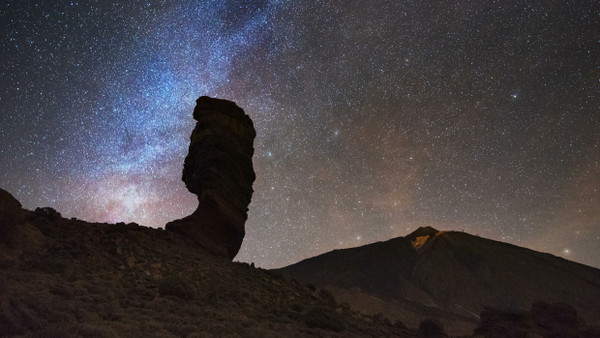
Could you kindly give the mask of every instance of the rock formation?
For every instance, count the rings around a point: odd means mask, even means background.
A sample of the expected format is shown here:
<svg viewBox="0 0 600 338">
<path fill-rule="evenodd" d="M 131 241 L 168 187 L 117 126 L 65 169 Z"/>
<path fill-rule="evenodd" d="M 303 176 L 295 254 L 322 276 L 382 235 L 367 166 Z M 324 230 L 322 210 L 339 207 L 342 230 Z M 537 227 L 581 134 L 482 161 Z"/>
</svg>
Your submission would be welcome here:
<svg viewBox="0 0 600 338">
<path fill-rule="evenodd" d="M 190 140 L 189 152 L 185 160 L 182 179 L 190 192 L 198 196 L 199 205 L 194 213 L 182 219 L 168 223 L 166 229 L 183 234 L 213 254 L 233 259 L 238 252 L 245 234 L 244 224 L 247 218 L 248 207 L 253 192 L 252 185 L 255 179 L 252 160 L 254 150 L 253 143 L 256 133 L 251 119 L 234 102 L 202 96 L 197 101 L 193 116 L 197 123 Z"/>
<path fill-rule="evenodd" d="M 17 200 L 8 192 L 0 188 L 0 224 L 2 224 L 2 228 L 8 224 L 11 224 L 19 220 L 21 216 L 21 203 Z"/>
<path fill-rule="evenodd" d="M 15 257 L 25 252 L 30 253 L 40 251 L 43 244 L 43 236 L 39 229 L 28 222 L 27 212 L 22 207 L 21 203 L 5 190 L 0 189 L 0 266 L 3 266 L 7 262 L 13 261 Z"/>
</svg>

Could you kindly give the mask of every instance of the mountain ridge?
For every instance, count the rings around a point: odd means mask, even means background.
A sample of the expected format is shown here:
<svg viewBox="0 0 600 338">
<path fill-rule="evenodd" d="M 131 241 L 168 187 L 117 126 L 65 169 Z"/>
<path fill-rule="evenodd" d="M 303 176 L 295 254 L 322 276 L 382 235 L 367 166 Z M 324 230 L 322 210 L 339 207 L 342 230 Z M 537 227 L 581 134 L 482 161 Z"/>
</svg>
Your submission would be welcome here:
<svg viewBox="0 0 600 338">
<path fill-rule="evenodd" d="M 397 319 L 413 325 L 435 312 L 442 312 L 442 322 L 455 333 L 463 334 L 472 330 L 480 318 L 479 314 L 488 307 L 511 311 L 526 311 L 535 301 L 564 302 L 573 306 L 586 320 L 595 325 L 600 322 L 600 310 L 594 304 L 600 304 L 600 270 L 545 253 L 457 231 L 439 231 L 431 227 L 419 228 L 406 236 L 369 244 L 361 247 L 336 250 L 275 270 L 291 278 L 307 283 L 330 289 L 337 298 L 369 313 L 381 312 L 392 319 Z M 401 307 L 411 303 L 416 304 L 414 313 L 401 315 L 404 311 Z M 456 315 L 462 323 L 456 324 Z"/>
</svg>

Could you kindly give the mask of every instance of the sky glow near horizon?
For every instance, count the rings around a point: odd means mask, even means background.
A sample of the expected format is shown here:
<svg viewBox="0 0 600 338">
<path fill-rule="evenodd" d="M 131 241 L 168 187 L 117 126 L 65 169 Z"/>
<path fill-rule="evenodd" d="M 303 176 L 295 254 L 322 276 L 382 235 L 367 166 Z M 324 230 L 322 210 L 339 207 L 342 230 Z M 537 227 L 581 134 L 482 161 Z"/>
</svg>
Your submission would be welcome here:
<svg viewBox="0 0 600 338">
<path fill-rule="evenodd" d="M 67 216 L 98 222 L 132 222 L 155 227 L 192 213 L 198 202 L 179 179 L 194 121 L 191 116 L 197 97 L 207 95 L 235 101 L 254 121 L 256 132 L 254 166 L 257 174 L 244 243 L 236 259 L 268 268 L 277 267 L 338 248 L 357 246 L 408 234 L 420 226 L 459 230 L 547 252 L 600 268 L 600 6 L 591 1 L 501 2 L 376 1 L 372 2 L 292 1 L 105 1 L 26 2 L 9 0 L 0 5 L 2 59 L 0 63 L 0 184 L 30 209 L 49 205 Z"/>
</svg>

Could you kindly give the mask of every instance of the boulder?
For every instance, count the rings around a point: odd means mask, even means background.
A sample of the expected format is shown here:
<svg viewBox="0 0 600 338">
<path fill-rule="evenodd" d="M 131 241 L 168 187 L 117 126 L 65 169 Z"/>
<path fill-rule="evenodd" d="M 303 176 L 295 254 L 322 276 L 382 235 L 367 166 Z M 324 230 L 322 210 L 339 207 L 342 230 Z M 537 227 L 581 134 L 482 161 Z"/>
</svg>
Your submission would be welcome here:
<svg viewBox="0 0 600 338">
<path fill-rule="evenodd" d="M 22 213 L 22 206 L 20 202 L 16 199 L 8 192 L 0 188 L 0 226 L 3 224 L 12 223 L 16 221 L 21 217 Z"/>
<path fill-rule="evenodd" d="M 26 210 L 22 209 L 21 203 L 5 190 L 0 189 L 0 248 L 0 265 L 4 265 L 7 260 L 12 260 L 12 257 L 22 252 L 29 252 L 38 251 L 43 247 L 44 237 L 38 228 L 27 222 Z"/>
</svg>

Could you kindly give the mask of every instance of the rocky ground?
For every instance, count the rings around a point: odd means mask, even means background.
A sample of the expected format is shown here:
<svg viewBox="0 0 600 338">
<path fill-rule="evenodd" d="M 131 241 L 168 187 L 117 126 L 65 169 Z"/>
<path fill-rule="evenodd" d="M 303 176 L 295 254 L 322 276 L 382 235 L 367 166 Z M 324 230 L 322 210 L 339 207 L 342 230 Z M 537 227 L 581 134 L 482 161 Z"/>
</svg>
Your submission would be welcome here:
<svg viewBox="0 0 600 338">
<path fill-rule="evenodd" d="M 77 220 L 66 220 L 52 209 L 24 210 L 3 190 L 0 213 L 0 336 L 55 337 L 77 336 L 88 337 L 121 337 L 271 336 L 416 336 L 416 332 L 391 323 L 380 316 L 366 316 L 336 303 L 331 293 L 285 279 L 277 274 L 242 263 L 234 263 L 208 254 L 176 233 L 129 224 L 92 224 Z"/>
<path fill-rule="evenodd" d="M 362 314 L 346 303 L 338 303 L 330 291 L 282 277 L 278 272 L 264 270 L 245 263 L 237 263 L 207 253 L 187 238 L 176 233 L 132 224 L 93 224 L 78 220 L 68 220 L 52 209 L 24 210 L 11 195 L 0 189 L 0 336 L 29 337 L 191 337 L 206 336 L 257 337 L 363 337 L 367 336 L 424 337 L 445 337 L 443 327 L 438 318 L 427 318 L 418 323 L 410 323 L 408 328 L 400 321 L 393 322 L 382 314 Z M 479 337 L 527 337 L 531 336 L 600 337 L 600 328 L 588 326 L 568 304 L 535 303 L 529 312 L 510 312 L 486 309 L 475 332 Z"/>
</svg>

